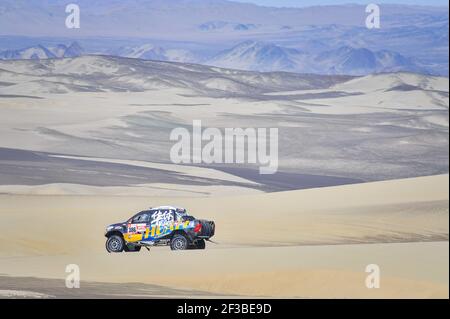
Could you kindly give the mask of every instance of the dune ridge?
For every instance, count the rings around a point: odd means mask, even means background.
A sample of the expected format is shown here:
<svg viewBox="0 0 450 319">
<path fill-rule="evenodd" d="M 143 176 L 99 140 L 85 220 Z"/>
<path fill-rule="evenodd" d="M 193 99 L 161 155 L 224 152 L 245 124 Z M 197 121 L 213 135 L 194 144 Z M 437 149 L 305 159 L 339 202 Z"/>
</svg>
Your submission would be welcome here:
<svg viewBox="0 0 450 319">
<path fill-rule="evenodd" d="M 448 229 L 449 225 L 448 174 L 425 177 L 276 193 L 210 198 L 181 198 L 106 196 L 0 195 L 0 214 L 9 222 L 0 224 L 0 273 L 16 276 L 32 276 L 42 278 L 65 278 L 65 264 L 74 263 L 81 265 L 84 280 L 123 283 L 137 282 L 183 289 L 191 289 L 224 295 L 307 298 L 311 297 L 330 298 L 354 297 L 359 298 L 448 298 Z M 136 212 L 150 205 L 169 204 L 184 206 L 197 217 L 214 219 L 217 223 L 216 244 L 208 243 L 206 251 L 171 252 L 166 246 L 134 254 L 109 254 L 105 252 L 103 232 L 106 225 L 124 220 Z M 375 290 L 365 288 L 365 266 L 374 263 L 380 265 L 382 272 L 382 288 Z"/>
</svg>

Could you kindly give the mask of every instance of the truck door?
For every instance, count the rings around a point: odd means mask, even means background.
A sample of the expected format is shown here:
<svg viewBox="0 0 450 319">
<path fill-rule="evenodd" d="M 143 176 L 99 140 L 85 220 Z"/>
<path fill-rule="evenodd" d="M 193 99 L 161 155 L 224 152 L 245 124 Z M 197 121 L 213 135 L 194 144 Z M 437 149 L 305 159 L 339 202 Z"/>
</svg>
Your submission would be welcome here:
<svg viewBox="0 0 450 319">
<path fill-rule="evenodd" d="M 173 225 L 174 217 L 173 211 L 169 209 L 160 209 L 152 211 L 150 218 L 150 236 L 156 238 L 160 238 L 168 235 L 171 231 L 171 226 Z"/>
<path fill-rule="evenodd" d="M 150 216 L 148 212 L 142 212 L 132 218 L 131 222 L 127 225 L 127 233 L 125 237 L 125 240 L 129 242 L 135 242 L 145 240 L 145 236 L 148 226 L 148 221 L 149 223 Z"/>
</svg>

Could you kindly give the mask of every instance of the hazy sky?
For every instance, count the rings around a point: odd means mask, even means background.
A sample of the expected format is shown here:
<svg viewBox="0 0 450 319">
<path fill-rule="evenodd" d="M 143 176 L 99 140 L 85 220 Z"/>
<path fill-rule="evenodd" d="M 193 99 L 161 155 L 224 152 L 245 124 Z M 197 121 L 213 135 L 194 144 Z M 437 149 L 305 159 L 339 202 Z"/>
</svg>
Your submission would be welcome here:
<svg viewBox="0 0 450 319">
<path fill-rule="evenodd" d="M 261 5 L 269 6 L 286 7 L 296 7 L 318 5 L 343 4 L 349 3 L 366 4 L 372 3 L 381 4 L 385 3 L 396 4 L 426 5 L 431 5 L 448 6 L 448 0 L 371 0 L 331 0 L 233 0 L 233 1 L 253 3 Z"/>
</svg>

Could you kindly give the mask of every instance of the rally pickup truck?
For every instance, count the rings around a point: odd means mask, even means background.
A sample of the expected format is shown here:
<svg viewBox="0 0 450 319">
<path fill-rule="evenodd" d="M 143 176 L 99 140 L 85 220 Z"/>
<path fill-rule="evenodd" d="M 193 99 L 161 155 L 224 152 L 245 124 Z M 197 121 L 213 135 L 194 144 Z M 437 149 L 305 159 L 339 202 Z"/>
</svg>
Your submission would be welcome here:
<svg viewBox="0 0 450 319">
<path fill-rule="evenodd" d="M 205 249 L 206 243 L 215 234 L 215 224 L 213 221 L 199 220 L 187 213 L 186 209 L 170 206 L 160 206 L 139 212 L 125 222 L 110 225 L 106 228 L 105 237 L 107 237 L 106 244 L 106 250 L 109 252 L 138 252 L 143 247 L 148 248 L 152 246 L 165 246 L 169 245 L 172 250 L 201 249 Z"/>
</svg>

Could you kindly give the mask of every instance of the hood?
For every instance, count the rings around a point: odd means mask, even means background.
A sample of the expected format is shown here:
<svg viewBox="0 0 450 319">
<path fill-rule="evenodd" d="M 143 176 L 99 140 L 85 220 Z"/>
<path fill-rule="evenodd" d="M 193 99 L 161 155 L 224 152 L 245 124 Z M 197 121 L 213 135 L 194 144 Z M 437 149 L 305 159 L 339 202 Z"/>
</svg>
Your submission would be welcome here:
<svg viewBox="0 0 450 319">
<path fill-rule="evenodd" d="M 108 231 L 111 230 L 115 229 L 119 230 L 125 227 L 126 227 L 126 222 L 121 222 L 123 223 L 119 223 L 111 224 L 106 227 Z"/>
</svg>

